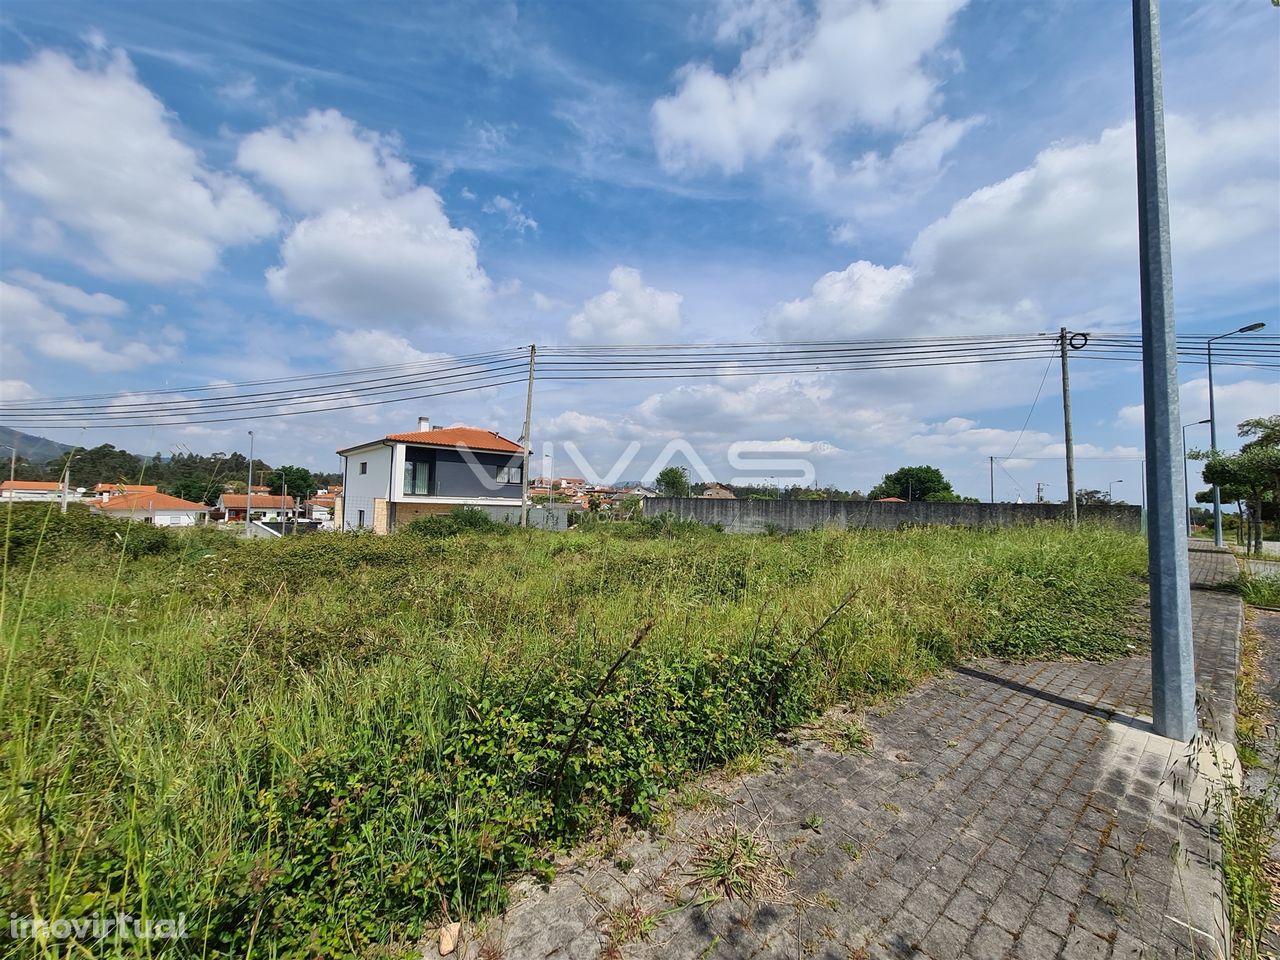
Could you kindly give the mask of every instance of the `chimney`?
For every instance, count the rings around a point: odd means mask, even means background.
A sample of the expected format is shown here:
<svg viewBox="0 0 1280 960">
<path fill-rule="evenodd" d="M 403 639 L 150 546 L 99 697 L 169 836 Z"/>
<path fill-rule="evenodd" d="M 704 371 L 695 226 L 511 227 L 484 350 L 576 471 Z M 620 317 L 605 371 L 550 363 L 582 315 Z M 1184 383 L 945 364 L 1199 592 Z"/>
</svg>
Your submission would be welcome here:
<svg viewBox="0 0 1280 960">
<path fill-rule="evenodd" d="M 431 430 L 431 426 L 429 418 L 420 416 L 418 419 L 418 423 L 417 432 L 427 432 Z"/>
</svg>

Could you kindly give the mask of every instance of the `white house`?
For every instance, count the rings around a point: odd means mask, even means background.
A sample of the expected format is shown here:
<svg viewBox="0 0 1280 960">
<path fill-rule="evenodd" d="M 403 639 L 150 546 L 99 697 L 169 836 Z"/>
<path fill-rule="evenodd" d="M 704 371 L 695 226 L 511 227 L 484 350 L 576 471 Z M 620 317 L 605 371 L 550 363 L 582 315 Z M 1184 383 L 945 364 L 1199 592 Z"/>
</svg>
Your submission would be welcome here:
<svg viewBox="0 0 1280 960">
<path fill-rule="evenodd" d="M 492 431 L 463 426 L 433 429 L 427 418 L 419 418 L 417 431 L 389 435 L 337 451 L 343 458 L 343 493 L 336 506 L 335 520 L 344 531 L 367 529 L 382 533 L 391 532 L 400 524 L 420 516 L 445 513 L 461 505 L 488 509 L 489 514 L 517 518 L 521 502 L 524 451 L 519 444 Z"/>
<path fill-rule="evenodd" d="M 222 511 L 225 519 L 229 521 L 244 521 L 247 510 L 251 510 L 254 519 L 283 520 L 297 518 L 298 508 L 293 497 L 254 492 L 251 499 L 247 494 L 221 493 L 216 507 Z"/>
<path fill-rule="evenodd" d="M 9 501 L 60 501 L 63 489 L 62 484 L 55 482 L 15 480 L 6 480 L 0 483 L 0 500 Z M 69 498 L 74 499 L 76 495 L 73 490 Z"/>
<path fill-rule="evenodd" d="M 92 501 L 90 505 L 91 512 L 112 516 L 117 518 L 141 521 L 161 526 L 184 527 L 197 525 L 207 519 L 209 508 L 204 504 L 192 502 L 158 492 L 145 491 L 111 495 L 108 499 Z"/>
</svg>

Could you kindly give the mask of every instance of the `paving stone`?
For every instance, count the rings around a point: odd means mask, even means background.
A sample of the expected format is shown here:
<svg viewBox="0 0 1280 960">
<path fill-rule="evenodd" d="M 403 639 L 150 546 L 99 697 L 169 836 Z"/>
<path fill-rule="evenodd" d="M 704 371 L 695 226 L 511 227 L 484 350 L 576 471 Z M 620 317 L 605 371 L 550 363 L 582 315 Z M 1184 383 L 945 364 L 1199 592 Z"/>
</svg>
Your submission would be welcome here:
<svg viewBox="0 0 1280 960">
<path fill-rule="evenodd" d="M 986 918 L 1011 934 L 1020 932 L 1029 919 L 1034 908 L 1033 902 L 1011 889 L 1006 888 L 995 900 L 986 911 Z"/>
<path fill-rule="evenodd" d="M 920 943 L 921 950 L 932 960 L 955 960 L 965 954 L 966 943 L 969 937 L 969 930 L 947 917 L 941 917 L 930 929 Z"/>
<path fill-rule="evenodd" d="M 966 955 L 972 957 L 991 958 L 997 960 L 1006 956 L 1011 952 L 1015 944 L 1015 937 L 991 922 L 987 922 L 980 925 L 967 946 Z"/>
<path fill-rule="evenodd" d="M 1108 941 L 1080 928 L 1076 928 L 1069 935 L 1061 953 L 1062 960 L 1100 960 L 1108 955 L 1111 946 Z"/>
</svg>

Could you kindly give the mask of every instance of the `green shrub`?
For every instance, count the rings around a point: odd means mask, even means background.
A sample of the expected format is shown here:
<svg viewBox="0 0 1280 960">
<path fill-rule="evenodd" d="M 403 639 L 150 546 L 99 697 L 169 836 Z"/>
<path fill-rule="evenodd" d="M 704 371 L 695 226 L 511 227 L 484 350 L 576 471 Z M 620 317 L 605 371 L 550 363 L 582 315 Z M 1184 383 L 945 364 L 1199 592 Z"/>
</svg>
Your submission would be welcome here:
<svg viewBox="0 0 1280 960">
<path fill-rule="evenodd" d="M 1243 574 L 1236 580 L 1236 585 L 1242 597 L 1246 603 L 1257 606 L 1280 608 L 1280 575 L 1272 575 L 1268 576 Z"/>
<path fill-rule="evenodd" d="M 482 511 L 465 506 L 453 508 L 448 514 L 421 517 L 414 519 L 397 530 L 407 535 L 438 539 L 443 539 L 465 533 L 485 533 L 504 532 L 512 529 L 509 525 L 494 520 Z"/>
</svg>

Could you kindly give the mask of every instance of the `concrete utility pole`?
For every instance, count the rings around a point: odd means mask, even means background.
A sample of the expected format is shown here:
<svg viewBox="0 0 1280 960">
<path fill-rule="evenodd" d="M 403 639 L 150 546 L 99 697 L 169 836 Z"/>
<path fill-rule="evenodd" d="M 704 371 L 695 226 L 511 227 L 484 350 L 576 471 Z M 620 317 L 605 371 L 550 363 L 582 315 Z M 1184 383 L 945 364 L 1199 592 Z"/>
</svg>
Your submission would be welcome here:
<svg viewBox="0 0 1280 960">
<path fill-rule="evenodd" d="M 1173 310 L 1158 0 L 1133 0 L 1136 134 L 1146 475 L 1149 499 L 1148 540 L 1151 607 L 1153 721 L 1156 734 L 1189 743 L 1197 733 L 1187 537 L 1182 514 L 1187 502 L 1183 475 L 1176 465 L 1181 449 L 1176 337 Z"/>
<path fill-rule="evenodd" d="M 1068 331 L 1064 326 L 1060 331 L 1061 374 L 1062 384 L 1066 470 L 1067 500 L 1069 507 L 1068 513 L 1073 527 L 1078 524 L 1078 509 L 1076 496 L 1073 439 L 1068 360 Z"/>
<path fill-rule="evenodd" d="M 525 414 L 521 444 L 523 453 L 522 478 L 521 527 L 528 527 L 529 503 L 529 458 L 532 408 L 536 357 L 536 345 L 531 344 L 529 348 L 529 368 Z"/>
<path fill-rule="evenodd" d="M 995 502 L 994 475 L 994 456 L 989 456 L 989 473 L 990 495 L 989 502 L 994 505 Z"/>
<path fill-rule="evenodd" d="M 251 535 L 250 529 L 252 498 L 254 453 L 254 431 L 249 429 L 248 434 L 250 441 L 250 448 L 248 472 L 248 484 L 246 494 L 246 512 L 244 537 L 248 539 Z"/>
</svg>

